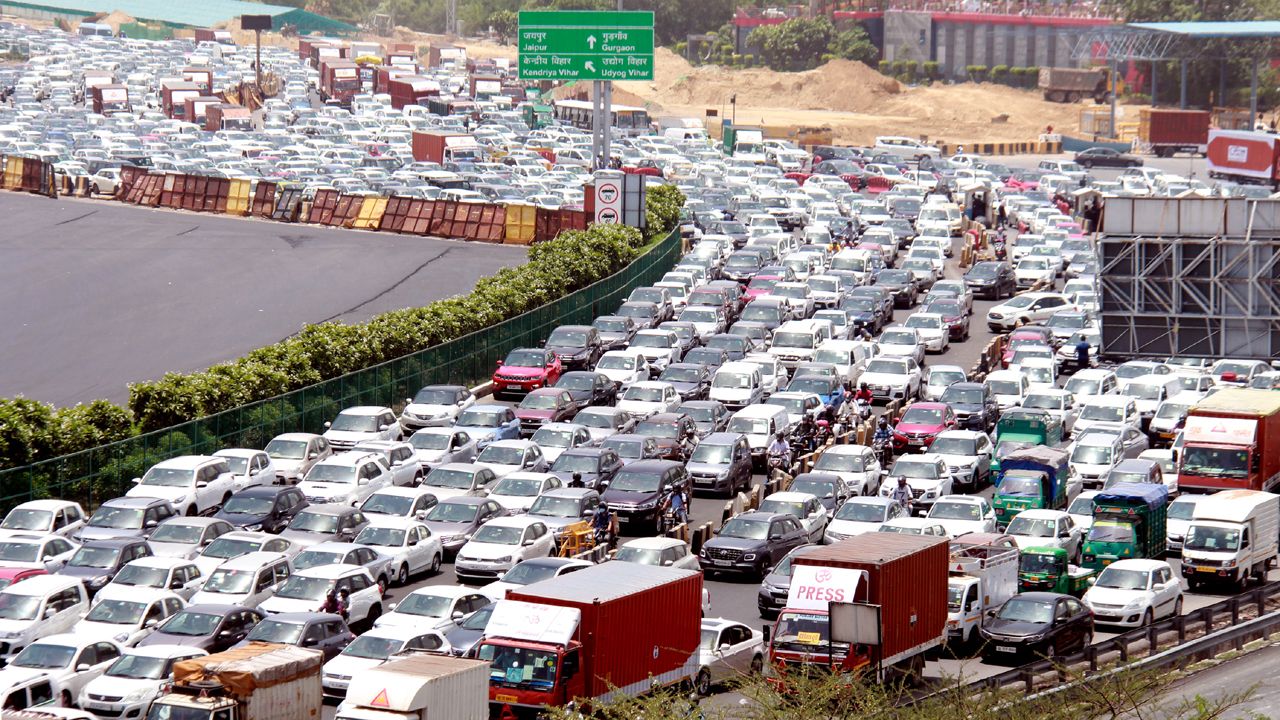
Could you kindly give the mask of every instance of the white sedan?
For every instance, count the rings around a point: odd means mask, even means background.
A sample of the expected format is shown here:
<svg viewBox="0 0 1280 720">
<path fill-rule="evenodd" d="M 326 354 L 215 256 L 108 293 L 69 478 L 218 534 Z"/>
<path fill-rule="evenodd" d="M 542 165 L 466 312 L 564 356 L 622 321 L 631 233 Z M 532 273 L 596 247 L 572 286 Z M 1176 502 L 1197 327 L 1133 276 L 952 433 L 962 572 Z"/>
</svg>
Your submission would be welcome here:
<svg viewBox="0 0 1280 720">
<path fill-rule="evenodd" d="M 646 380 L 650 377 L 650 369 L 647 361 L 642 354 L 634 350 L 617 350 L 604 353 L 593 370 L 604 375 L 620 387 L 625 388 L 632 384 Z"/>
<path fill-rule="evenodd" d="M 1042 509 L 1023 510 L 1012 518 L 1006 530 L 1007 534 L 1013 537 L 1020 549 L 1032 547 L 1051 547 L 1065 549 L 1070 562 L 1077 562 L 1080 555 L 1084 532 L 1066 511 Z"/>
<path fill-rule="evenodd" d="M 937 313 L 925 313 L 921 312 L 913 314 L 906 319 L 905 327 L 915 329 L 928 352 L 940 353 L 946 351 L 949 346 L 949 327 L 942 315 Z"/>
<path fill-rule="evenodd" d="M 941 496 L 928 511 L 927 518 L 943 525 L 949 536 L 955 537 L 969 533 L 988 533 L 995 532 L 996 524 L 995 512 L 987 499 L 976 495 L 953 495 Z"/>
<path fill-rule="evenodd" d="M 544 472 L 514 472 L 502 478 L 490 488 L 488 498 L 501 504 L 510 516 L 526 512 L 536 499 L 544 492 L 564 486 L 562 482 L 556 475 Z"/>
<path fill-rule="evenodd" d="M 798 492 L 775 492 L 762 500 L 759 507 L 760 512 L 790 514 L 798 519 L 807 534 L 807 541 L 811 543 L 821 543 L 828 521 L 828 514 L 824 505 L 814 495 Z"/>
<path fill-rule="evenodd" d="M 699 668 L 694 681 L 694 689 L 697 694 L 704 697 L 710 694 L 713 684 L 760 674 L 763 669 L 765 649 L 762 635 L 756 630 L 742 623 L 721 618 L 708 618 L 701 621 L 702 639 L 698 651 Z"/>
<path fill-rule="evenodd" d="M 1181 615 L 1183 603 L 1183 592 L 1181 582 L 1173 573 L 1167 562 L 1147 559 L 1121 559 L 1103 569 L 1093 586 L 1082 596 L 1082 602 L 1093 611 L 1096 623 L 1132 627 L 1149 625 L 1155 619 Z"/>
<path fill-rule="evenodd" d="M 871 391 L 874 398 L 888 400 L 897 399 L 912 400 L 918 396 L 921 380 L 921 370 L 916 360 L 908 357 L 878 357 L 868 362 L 866 370 L 860 379 L 860 383 L 865 383 Z"/>
<path fill-rule="evenodd" d="M 491 598 L 479 590 L 459 585 L 437 585 L 422 587 L 405 596 L 401 602 L 389 606 L 389 612 L 379 617 L 375 624 L 375 628 L 402 627 L 427 628 L 441 631 L 451 629 L 462 617 L 491 603 Z"/>
<path fill-rule="evenodd" d="M 107 598 L 96 602 L 88 614 L 73 627 L 76 636 L 113 640 L 123 647 L 132 647 L 152 633 L 161 622 L 185 608 L 186 603 L 171 591 L 140 588 L 135 588 L 128 598 Z"/>
<path fill-rule="evenodd" d="M 656 414 L 674 411 L 681 401 L 680 395 L 670 383 L 658 381 L 636 382 L 626 389 L 616 406 L 636 418 L 643 418 Z"/>
<path fill-rule="evenodd" d="M 121 647 L 112 641 L 68 633 L 51 635 L 33 642 L 16 655 L 0 672 L 0 686 L 8 687 L 40 675 L 47 676 L 51 682 L 54 694 L 64 707 L 70 707 L 86 685 L 100 676 L 121 654 Z"/>
<path fill-rule="evenodd" d="M 363 528 L 353 541 L 356 544 L 368 546 L 381 556 L 390 560 L 390 573 L 395 584 L 401 586 L 408 584 L 410 577 L 420 572 L 434 575 L 439 572 L 443 556 L 443 549 L 440 541 L 423 522 L 416 519 L 381 515 L 370 515 L 370 524 Z"/>
<path fill-rule="evenodd" d="M 152 702 L 160 693 L 162 687 L 170 683 L 173 666 L 177 661 L 207 655 L 205 651 L 197 648 L 169 645 L 154 645 L 138 648 L 129 648 L 99 677 L 86 684 L 79 696 L 78 703 L 81 708 L 100 717 L 115 717 L 138 718 L 143 716 Z"/>
<path fill-rule="evenodd" d="M 31 535 L 15 534 L 0 540 L 0 566 L 9 568 L 42 569 L 50 573 L 54 573 L 63 568 L 80 547 L 76 544 L 59 535 Z"/>
<path fill-rule="evenodd" d="M 531 516 L 512 516 L 496 518 L 483 525 L 459 551 L 455 561 L 455 572 L 460 579 L 495 580 L 516 564 L 525 559 L 550 556 L 554 551 L 554 535 L 543 522 Z"/>
</svg>

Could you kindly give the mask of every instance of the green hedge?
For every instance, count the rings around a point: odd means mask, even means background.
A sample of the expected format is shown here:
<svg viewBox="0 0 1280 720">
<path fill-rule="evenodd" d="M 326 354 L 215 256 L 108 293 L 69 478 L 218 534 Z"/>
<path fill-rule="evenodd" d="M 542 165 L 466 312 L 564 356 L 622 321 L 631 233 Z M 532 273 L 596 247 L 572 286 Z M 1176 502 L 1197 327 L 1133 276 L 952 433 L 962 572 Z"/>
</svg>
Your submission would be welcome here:
<svg viewBox="0 0 1280 720">
<path fill-rule="evenodd" d="M 626 226 L 593 226 L 587 230 L 565 232 L 555 239 L 531 247 L 527 264 L 502 270 L 477 282 L 471 293 L 437 301 L 425 306 L 383 313 L 359 325 L 329 322 L 305 326 L 299 333 L 280 342 L 259 348 L 236 360 L 191 373 L 167 373 L 158 380 L 130 383 L 127 409 L 102 400 L 63 409 L 21 397 L 0 400 L 0 470 L 66 455 L 238 408 L 386 362 L 461 337 L 522 314 L 612 275 L 636 258 L 639 248 L 675 228 L 685 198 L 674 186 L 660 186 L 647 190 L 646 233 Z"/>
</svg>

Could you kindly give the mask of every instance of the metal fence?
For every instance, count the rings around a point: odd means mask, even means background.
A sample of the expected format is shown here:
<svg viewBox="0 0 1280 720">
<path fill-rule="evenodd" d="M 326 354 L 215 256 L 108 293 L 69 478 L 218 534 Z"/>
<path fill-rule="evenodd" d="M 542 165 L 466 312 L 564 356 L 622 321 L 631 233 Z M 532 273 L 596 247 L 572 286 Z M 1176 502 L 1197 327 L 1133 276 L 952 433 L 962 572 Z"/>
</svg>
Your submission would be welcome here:
<svg viewBox="0 0 1280 720">
<path fill-rule="evenodd" d="M 652 284 L 673 267 L 682 249 L 679 231 L 675 231 L 620 272 L 539 308 L 467 336 L 372 367 L 238 408 L 92 449 L 20 467 L 0 471 L 0 513 L 30 499 L 54 497 L 78 501 L 88 509 L 125 492 L 132 480 L 158 461 L 179 455 L 205 454 L 227 447 L 261 448 L 276 435 L 287 432 L 317 432 L 343 408 L 358 405 L 383 405 L 399 408 L 423 385 L 442 383 L 471 383 L 489 378 L 496 362 L 513 348 L 535 345 L 562 324 L 589 324 L 597 316 L 613 311 L 635 287 Z"/>
</svg>

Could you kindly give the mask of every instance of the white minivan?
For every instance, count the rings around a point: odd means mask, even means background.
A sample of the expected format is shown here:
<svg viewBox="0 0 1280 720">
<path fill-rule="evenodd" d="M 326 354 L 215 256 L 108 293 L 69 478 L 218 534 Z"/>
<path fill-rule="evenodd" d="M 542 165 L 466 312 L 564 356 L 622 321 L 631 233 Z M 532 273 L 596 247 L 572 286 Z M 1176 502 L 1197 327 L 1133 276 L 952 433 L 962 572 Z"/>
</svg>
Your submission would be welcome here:
<svg viewBox="0 0 1280 720">
<path fill-rule="evenodd" d="M 0 637 L 5 638 L 0 644 L 0 660 L 8 661 L 32 642 L 51 635 L 68 632 L 89 608 L 89 600 L 83 583 L 79 579 L 57 575 L 38 575 L 10 585 L 0 592 Z"/>
<path fill-rule="evenodd" d="M 762 402 L 764 397 L 764 389 L 760 365 L 745 361 L 727 362 L 718 368 L 712 378 L 709 399 L 721 402 L 730 410 L 738 410 L 747 406 Z"/>
<path fill-rule="evenodd" d="M 731 417 L 726 432 L 745 435 L 749 443 L 753 460 L 758 466 L 762 466 L 767 449 L 776 433 L 786 432 L 789 426 L 789 416 L 786 408 L 776 405 L 755 404 L 746 406 Z"/>
<path fill-rule="evenodd" d="M 193 596 L 190 605 L 209 604 L 238 605 L 250 608 L 255 608 L 273 595 L 277 588 L 287 580 L 291 573 L 291 566 L 288 556 L 282 553 L 259 551 L 239 556 L 226 561 L 211 572 L 202 589 Z"/>
</svg>

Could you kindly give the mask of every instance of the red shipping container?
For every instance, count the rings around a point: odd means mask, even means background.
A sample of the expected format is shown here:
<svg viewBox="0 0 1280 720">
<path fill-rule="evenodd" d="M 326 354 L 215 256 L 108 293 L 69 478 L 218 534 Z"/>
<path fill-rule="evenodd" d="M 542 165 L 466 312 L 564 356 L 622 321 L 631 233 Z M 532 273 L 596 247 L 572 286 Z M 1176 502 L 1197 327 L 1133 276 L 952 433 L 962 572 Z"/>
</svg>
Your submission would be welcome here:
<svg viewBox="0 0 1280 720">
<path fill-rule="evenodd" d="M 1276 181 L 1280 179 L 1280 136 L 1260 132 L 1216 130 L 1210 130 L 1207 154 L 1210 177 L 1241 177 Z"/>
</svg>

